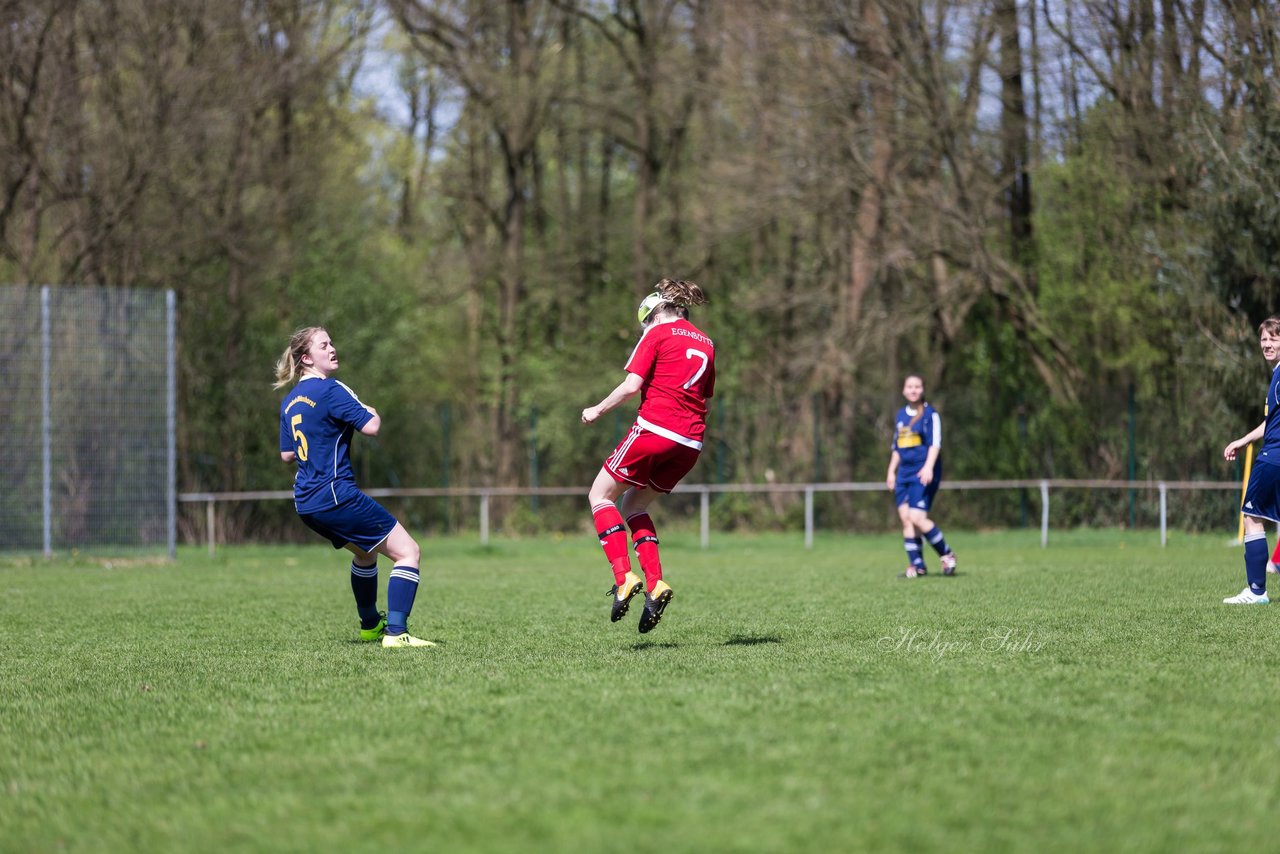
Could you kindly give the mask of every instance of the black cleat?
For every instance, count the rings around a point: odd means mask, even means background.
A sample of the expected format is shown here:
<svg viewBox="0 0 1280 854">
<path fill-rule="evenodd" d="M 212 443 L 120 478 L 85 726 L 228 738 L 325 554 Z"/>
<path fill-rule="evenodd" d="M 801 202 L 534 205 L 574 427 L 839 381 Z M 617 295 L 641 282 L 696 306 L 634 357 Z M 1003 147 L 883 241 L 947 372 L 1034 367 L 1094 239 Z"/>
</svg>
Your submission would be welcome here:
<svg viewBox="0 0 1280 854">
<path fill-rule="evenodd" d="M 647 633 L 655 627 L 661 619 L 666 606 L 671 600 L 673 596 L 673 590 L 664 581 L 660 580 L 655 585 L 655 594 L 646 593 L 644 610 L 639 621 L 638 629 L 640 633 Z"/>
<path fill-rule="evenodd" d="M 642 590 L 643 582 L 634 572 L 628 571 L 621 589 L 615 583 L 606 594 L 614 597 L 611 612 L 611 621 L 616 622 L 622 619 L 628 612 L 631 599 Z"/>
</svg>

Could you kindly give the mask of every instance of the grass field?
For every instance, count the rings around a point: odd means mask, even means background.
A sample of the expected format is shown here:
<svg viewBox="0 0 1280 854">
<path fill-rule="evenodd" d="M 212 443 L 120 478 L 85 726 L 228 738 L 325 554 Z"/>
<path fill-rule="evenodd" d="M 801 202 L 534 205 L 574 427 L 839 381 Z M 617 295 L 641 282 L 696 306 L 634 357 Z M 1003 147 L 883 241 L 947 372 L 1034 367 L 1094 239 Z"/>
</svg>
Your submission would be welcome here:
<svg viewBox="0 0 1280 854">
<path fill-rule="evenodd" d="M 592 537 L 504 542 L 484 549 L 467 539 L 432 540 L 411 628 L 442 645 L 434 650 L 389 650 L 357 643 L 345 559 L 326 546 L 182 551 L 177 565 L 64 560 L 0 560 L 4 653 L 0 666 L 0 851 L 424 851 L 1275 850 L 1280 742 L 1267 724 L 1278 681 L 1270 667 L 1280 608 L 1219 605 L 1243 586 L 1240 549 L 1224 547 L 1228 536 L 1176 537 L 1162 550 L 1155 534 L 1109 531 L 1057 534 L 1043 551 L 1036 533 L 952 534 L 962 575 L 899 581 L 900 537 L 822 535 L 808 552 L 798 536 L 716 537 L 705 552 L 692 536 L 666 535 L 663 560 L 677 596 L 656 632 L 636 634 L 637 606 L 623 624 L 608 623 L 608 571 Z"/>
</svg>

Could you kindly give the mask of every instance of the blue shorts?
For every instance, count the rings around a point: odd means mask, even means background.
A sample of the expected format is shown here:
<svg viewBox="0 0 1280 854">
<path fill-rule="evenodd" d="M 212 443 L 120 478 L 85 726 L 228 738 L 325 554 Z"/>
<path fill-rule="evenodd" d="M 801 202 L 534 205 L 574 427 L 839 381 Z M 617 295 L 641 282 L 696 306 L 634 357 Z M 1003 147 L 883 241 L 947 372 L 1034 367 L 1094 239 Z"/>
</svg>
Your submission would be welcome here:
<svg viewBox="0 0 1280 854">
<path fill-rule="evenodd" d="M 366 552 L 371 552 L 387 538 L 397 523 L 396 519 L 376 501 L 359 492 L 356 496 L 335 507 L 309 514 L 299 514 L 302 521 L 309 527 L 330 540 L 336 549 L 344 548 L 350 542 Z"/>
<path fill-rule="evenodd" d="M 942 480 L 940 466 L 935 465 L 934 477 L 927 486 L 920 483 L 918 476 L 918 471 L 910 473 L 905 480 L 900 474 L 894 488 L 895 507 L 899 507 L 906 503 L 912 510 L 930 511 L 933 500 Z"/>
<path fill-rule="evenodd" d="M 1280 467 L 1261 460 L 1257 460 L 1252 467 L 1241 510 L 1244 515 L 1280 523 Z"/>
</svg>

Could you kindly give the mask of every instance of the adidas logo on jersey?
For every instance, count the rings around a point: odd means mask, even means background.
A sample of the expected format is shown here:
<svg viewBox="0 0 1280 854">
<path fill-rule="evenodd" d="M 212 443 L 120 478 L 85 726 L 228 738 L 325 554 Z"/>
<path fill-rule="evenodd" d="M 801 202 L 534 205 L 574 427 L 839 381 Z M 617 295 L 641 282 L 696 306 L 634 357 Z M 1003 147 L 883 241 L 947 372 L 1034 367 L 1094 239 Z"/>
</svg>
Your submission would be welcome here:
<svg viewBox="0 0 1280 854">
<path fill-rule="evenodd" d="M 629 475 L 630 473 L 628 468 L 626 467 L 621 467 L 620 469 L 619 467 L 619 472 L 624 475 Z"/>
</svg>

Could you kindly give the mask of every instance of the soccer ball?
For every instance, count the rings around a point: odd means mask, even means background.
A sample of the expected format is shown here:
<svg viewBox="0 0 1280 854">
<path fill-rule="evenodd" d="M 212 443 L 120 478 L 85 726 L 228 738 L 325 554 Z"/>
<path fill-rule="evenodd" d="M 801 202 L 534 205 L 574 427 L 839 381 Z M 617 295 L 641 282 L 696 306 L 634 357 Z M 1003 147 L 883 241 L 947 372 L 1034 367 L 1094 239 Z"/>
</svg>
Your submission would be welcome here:
<svg viewBox="0 0 1280 854">
<path fill-rule="evenodd" d="M 637 313 L 639 322 L 643 325 L 648 318 L 657 307 L 664 302 L 664 301 L 658 292 L 653 292 L 644 298 L 639 307 Z"/>
</svg>

